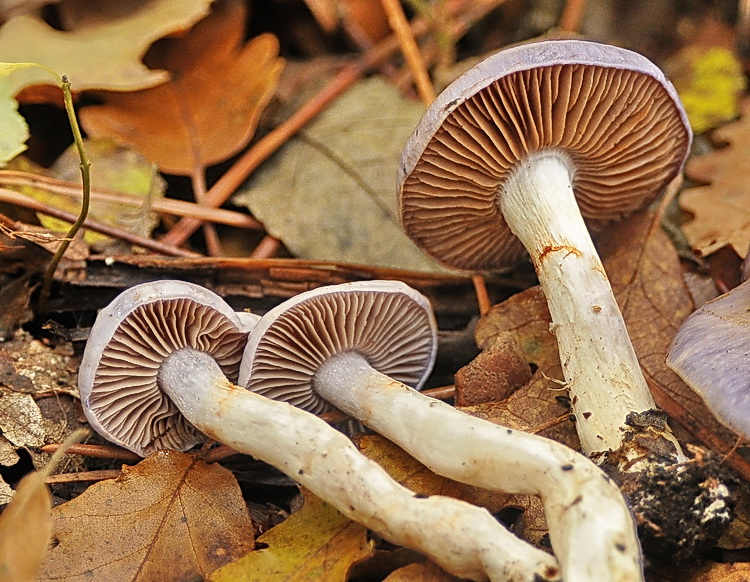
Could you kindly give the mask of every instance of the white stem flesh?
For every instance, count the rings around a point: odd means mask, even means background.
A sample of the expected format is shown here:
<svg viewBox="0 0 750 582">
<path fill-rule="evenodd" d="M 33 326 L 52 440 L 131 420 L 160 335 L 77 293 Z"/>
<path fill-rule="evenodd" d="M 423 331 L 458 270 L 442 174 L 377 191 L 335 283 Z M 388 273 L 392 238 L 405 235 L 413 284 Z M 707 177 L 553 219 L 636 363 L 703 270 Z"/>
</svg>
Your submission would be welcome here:
<svg viewBox="0 0 750 582">
<path fill-rule="evenodd" d="M 646 383 L 608 279 L 582 217 L 573 191 L 571 166 L 563 153 L 546 151 L 530 156 L 515 169 L 499 198 L 503 215 L 510 228 L 529 252 L 547 300 L 552 320 L 551 328 L 557 339 L 564 374 L 576 419 L 576 426 L 584 452 L 589 456 L 606 451 L 618 451 L 623 443 L 626 416 L 632 412 L 642 412 L 656 407 Z"/>
<path fill-rule="evenodd" d="M 170 356 L 162 365 L 159 374 L 160 385 L 190 422 L 207 435 L 235 449 L 271 464 L 349 517 L 394 543 L 420 552 L 454 575 L 476 581 L 530 582 L 559 579 L 557 563 L 553 557 L 514 536 L 486 510 L 452 498 L 437 496 L 421 498 L 395 481 L 379 465 L 363 456 L 347 437 L 313 415 L 285 403 L 271 400 L 230 383 L 209 355 L 190 349 L 183 349 Z"/>
<path fill-rule="evenodd" d="M 556 441 L 514 430 L 462 413 L 446 403 L 430 398 L 374 370 L 360 354 L 347 352 L 331 357 L 315 375 L 314 386 L 320 395 L 345 412 L 399 445 L 434 472 L 461 482 L 492 490 L 539 495 L 543 501 L 552 544 L 566 582 L 635 582 L 643 579 L 639 544 L 633 520 L 623 497 L 612 481 L 589 459 Z"/>
</svg>

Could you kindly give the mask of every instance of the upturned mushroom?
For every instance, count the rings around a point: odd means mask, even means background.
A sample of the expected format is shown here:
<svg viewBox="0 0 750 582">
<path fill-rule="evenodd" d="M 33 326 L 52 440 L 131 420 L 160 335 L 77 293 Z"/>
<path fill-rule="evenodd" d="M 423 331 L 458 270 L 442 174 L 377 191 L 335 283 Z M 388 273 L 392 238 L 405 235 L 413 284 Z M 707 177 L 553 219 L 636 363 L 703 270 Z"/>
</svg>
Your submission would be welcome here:
<svg viewBox="0 0 750 582">
<path fill-rule="evenodd" d="M 560 443 L 469 416 L 447 404 L 421 394 L 417 391 L 431 370 L 437 347 L 435 318 L 426 298 L 403 283 L 392 281 L 367 281 L 318 288 L 293 297 L 262 316 L 250 335 L 241 364 L 239 383 L 253 391 L 322 413 L 334 406 L 401 446 L 437 474 L 487 489 L 539 495 L 544 503 L 551 541 L 565 581 L 641 580 L 640 547 L 628 507 L 616 486 L 592 461 Z"/>
<path fill-rule="evenodd" d="M 79 376 L 80 392 L 88 422 L 104 437 L 143 456 L 162 447 L 185 450 L 200 440 L 197 430 L 221 442 L 271 464 L 344 513 L 394 543 L 420 551 L 453 575 L 478 581 L 533 581 L 559 579 L 555 558 L 514 536 L 485 510 L 458 500 L 440 496 L 421 498 L 395 481 L 378 465 L 361 454 L 347 437 L 309 413 L 240 388 L 226 378 L 236 378 L 247 335 L 236 314 L 215 293 L 181 281 L 160 281 L 129 288 L 98 314 L 84 353 Z"/>
<path fill-rule="evenodd" d="M 681 325 L 674 339 L 667 357 L 667 363 L 703 400 L 706 405 L 721 423 L 747 438 L 750 437 L 750 372 L 748 368 L 748 355 L 750 351 L 750 281 L 746 281 L 727 293 L 706 303 L 690 315 Z"/>
<path fill-rule="evenodd" d="M 642 455 L 626 418 L 656 408 L 643 376 L 621 314 L 586 226 L 598 231 L 608 223 L 647 206 L 681 170 L 691 143 L 691 129 L 675 90 L 661 71 L 646 58 L 629 50 L 581 40 L 555 40 L 519 45 L 491 56 L 454 81 L 429 107 L 404 147 L 398 177 L 402 225 L 408 235 L 432 257 L 449 266 L 469 271 L 496 271 L 510 268 L 528 252 L 546 296 L 583 452 L 595 458 L 608 451 L 619 451 L 626 464 Z M 668 428 L 659 434 L 676 459 L 685 458 Z"/>
</svg>

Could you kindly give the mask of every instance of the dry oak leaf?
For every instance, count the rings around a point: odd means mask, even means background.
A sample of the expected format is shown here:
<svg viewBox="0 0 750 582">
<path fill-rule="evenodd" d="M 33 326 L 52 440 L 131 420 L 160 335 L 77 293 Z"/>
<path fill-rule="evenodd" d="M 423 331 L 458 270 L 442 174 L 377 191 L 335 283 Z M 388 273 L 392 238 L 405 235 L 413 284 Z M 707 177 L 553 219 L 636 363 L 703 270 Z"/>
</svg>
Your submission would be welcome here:
<svg viewBox="0 0 750 582">
<path fill-rule="evenodd" d="M 189 455 L 172 451 L 158 451 L 132 467 L 124 467 L 119 478 L 94 484 L 78 497 L 53 509 L 53 545 L 43 566 L 40 579 L 70 582 L 92 580 L 161 581 L 205 580 L 213 571 L 254 548 L 252 523 L 237 482 L 229 471 L 216 464 L 208 465 Z"/>
<path fill-rule="evenodd" d="M 334 508 L 307 491 L 303 490 L 305 500 L 302 508 L 284 521 L 259 537 L 257 541 L 263 547 L 216 571 L 209 579 L 213 582 L 299 582 L 308 581 L 345 582 L 348 578 L 349 571 L 355 563 L 371 556 L 374 544 L 368 540 L 366 528 L 350 520 Z"/>
<path fill-rule="evenodd" d="M 101 11 L 99 20 L 79 29 L 57 30 L 38 17 L 25 14 L 12 17 L 0 27 L 0 62 L 32 62 L 41 64 L 69 78 L 75 91 L 102 89 L 129 91 L 155 86 L 168 80 L 169 72 L 148 69 L 140 60 L 154 41 L 170 34 L 188 29 L 208 13 L 211 0 L 151 0 L 150 2 L 128 3 L 129 10 L 124 11 L 121 6 L 109 13 L 100 7 L 109 3 L 94 3 Z M 9 77 L 12 96 L 32 85 L 51 85 L 52 81 L 48 72 L 34 67 L 13 72 Z"/>
<path fill-rule="evenodd" d="M 687 582 L 747 582 L 750 578 L 750 562 L 720 563 L 709 562 L 705 564 L 690 576 L 684 579 Z"/>
<path fill-rule="evenodd" d="M 566 395 L 557 344 L 549 329 L 551 320 L 542 288 L 537 286 L 524 291 L 493 307 L 478 323 L 475 334 L 478 346 L 484 350 L 496 338 L 508 333 L 515 338 L 527 360 L 534 370 L 530 381 L 502 401 L 461 408 L 466 412 L 484 419 L 520 430 L 531 431 L 555 419 L 569 411 L 567 404 L 559 398 Z M 557 440 L 574 449 L 581 448 L 572 421 L 555 425 L 538 433 L 543 436 Z"/>
<path fill-rule="evenodd" d="M 436 565 L 430 562 L 416 562 L 400 568 L 394 571 L 383 580 L 383 582 L 460 582 L 460 579 L 447 573 Z"/>
<path fill-rule="evenodd" d="M 691 245 L 702 255 L 708 255 L 727 245 L 731 245 L 740 257 L 745 257 L 750 246 L 750 159 L 747 155 L 747 148 L 750 143 L 750 98 L 745 97 L 741 104 L 741 119 L 715 130 L 712 137 L 716 141 L 727 145 L 709 153 L 691 159 L 686 168 L 687 177 L 702 185 L 686 189 L 679 198 L 681 208 L 693 215 L 693 219 L 683 225 L 683 230 Z"/>
<path fill-rule="evenodd" d="M 254 135 L 261 113 L 273 95 L 284 61 L 278 57 L 278 39 L 272 34 L 263 34 L 243 44 L 246 7 L 238 0 L 216 4 L 214 12 L 198 24 L 184 37 L 170 40 L 164 47 L 163 52 L 154 56 L 154 61 L 172 74 L 172 81 L 154 88 L 134 93 L 100 93 L 105 104 L 83 108 L 80 113 L 82 124 L 91 136 L 111 138 L 136 150 L 166 173 L 189 175 L 210 165 L 223 161 L 243 148 Z"/>
</svg>

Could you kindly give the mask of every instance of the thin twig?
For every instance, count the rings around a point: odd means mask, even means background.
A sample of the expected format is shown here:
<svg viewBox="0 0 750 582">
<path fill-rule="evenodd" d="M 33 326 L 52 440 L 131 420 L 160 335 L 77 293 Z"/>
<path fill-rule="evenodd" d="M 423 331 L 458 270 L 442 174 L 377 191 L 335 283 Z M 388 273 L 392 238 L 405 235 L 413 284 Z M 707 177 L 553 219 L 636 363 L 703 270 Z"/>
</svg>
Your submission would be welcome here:
<svg viewBox="0 0 750 582">
<path fill-rule="evenodd" d="M 80 162 L 80 168 L 82 180 L 82 189 L 83 193 L 80 212 L 67 234 L 58 247 L 49 264 L 44 276 L 37 305 L 39 315 L 46 314 L 47 305 L 56 268 L 73 239 L 83 225 L 88 213 L 90 200 L 90 163 L 83 147 L 83 140 L 74 109 L 70 83 L 67 77 L 63 75 L 61 79 L 61 86 L 63 93 L 65 108 L 73 135 Z"/>
<path fill-rule="evenodd" d="M 66 453 L 98 458 L 105 458 L 119 460 L 127 462 L 137 462 L 141 460 L 141 456 L 120 447 L 104 445 L 76 444 L 68 447 Z M 61 445 L 56 443 L 40 446 L 40 451 L 48 453 L 54 453 Z"/>
<path fill-rule="evenodd" d="M 425 63 L 403 10 L 400 0 L 381 0 L 381 4 L 386 12 L 390 25 L 400 42 L 401 50 L 413 76 L 418 93 L 422 102 L 427 106 L 435 100 L 435 91 L 426 68 Z"/>
<path fill-rule="evenodd" d="M 149 200 L 149 210 L 156 213 L 174 215 L 180 217 L 192 217 L 206 221 L 244 229 L 257 230 L 264 230 L 263 225 L 247 214 L 225 209 L 208 207 L 191 202 L 168 198 L 157 198 Z M 69 197 L 82 198 L 82 193 L 80 184 L 22 171 L 0 170 L 0 184 L 8 186 L 28 186 Z M 92 187 L 90 193 L 92 201 L 108 202 L 131 207 L 140 208 L 144 205 L 144 197 L 113 190 Z"/>
<path fill-rule="evenodd" d="M 488 313 L 492 306 L 492 304 L 487 291 L 486 282 L 483 276 L 479 274 L 472 275 L 472 281 L 477 299 L 480 315 L 483 316 Z"/>
<path fill-rule="evenodd" d="M 565 6 L 559 22 L 558 27 L 561 31 L 570 32 L 578 32 L 580 28 L 582 18 L 585 10 L 586 0 L 566 0 Z"/>
<path fill-rule="evenodd" d="M 45 481 L 48 484 L 52 484 L 67 483 L 85 481 L 99 481 L 109 479 L 117 479 L 121 474 L 121 470 L 98 470 L 96 471 L 66 473 L 49 476 Z"/>
<path fill-rule="evenodd" d="M 270 258 L 274 255 L 281 245 L 281 241 L 278 239 L 270 235 L 266 235 L 253 250 L 249 257 L 251 259 L 265 259 Z"/>
<path fill-rule="evenodd" d="M 83 223 L 84 228 L 112 237 L 163 255 L 196 258 L 202 255 L 165 244 L 161 242 L 126 231 L 86 217 Z M 73 222 L 77 219 L 75 214 L 47 205 L 33 198 L 17 192 L 0 188 L 0 201 L 23 207 L 69 222 Z"/>
<path fill-rule="evenodd" d="M 221 206 L 247 178 L 250 174 L 334 100 L 361 78 L 363 74 L 367 72 L 394 53 L 399 47 L 397 39 L 392 35 L 368 51 L 357 63 L 344 67 L 332 81 L 286 121 L 277 127 L 244 153 L 237 161 L 206 193 L 205 204 L 216 207 Z M 462 35 L 473 23 L 505 0 L 460 0 L 450 4 L 450 13 L 456 17 L 451 30 L 455 37 Z M 163 237 L 162 242 L 177 246 L 182 245 L 201 224 L 199 220 L 184 217 Z M 429 29 L 429 23 L 424 19 L 416 19 L 411 26 L 413 35 L 417 38 L 425 34 Z"/>
</svg>

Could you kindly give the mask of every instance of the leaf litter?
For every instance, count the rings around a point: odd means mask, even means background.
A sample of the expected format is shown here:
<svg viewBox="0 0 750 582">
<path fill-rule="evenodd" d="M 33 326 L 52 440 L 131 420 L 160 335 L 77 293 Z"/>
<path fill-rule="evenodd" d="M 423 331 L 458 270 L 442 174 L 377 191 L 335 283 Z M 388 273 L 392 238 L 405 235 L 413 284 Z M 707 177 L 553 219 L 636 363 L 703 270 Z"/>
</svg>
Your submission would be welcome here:
<svg viewBox="0 0 750 582">
<path fill-rule="evenodd" d="M 150 58 L 161 68 L 170 72 L 170 80 L 151 89 L 135 92 L 99 93 L 105 104 L 83 108 L 81 112 L 82 125 L 90 135 L 109 138 L 130 146 L 167 173 L 187 175 L 226 159 L 244 147 L 254 134 L 261 114 L 273 95 L 284 61 L 278 58 L 278 41 L 272 34 L 265 34 L 252 39 L 246 45 L 242 39 L 244 33 L 245 5 L 234 0 L 218 5 L 212 13 L 184 36 L 169 41 L 163 50 Z"/>
</svg>

